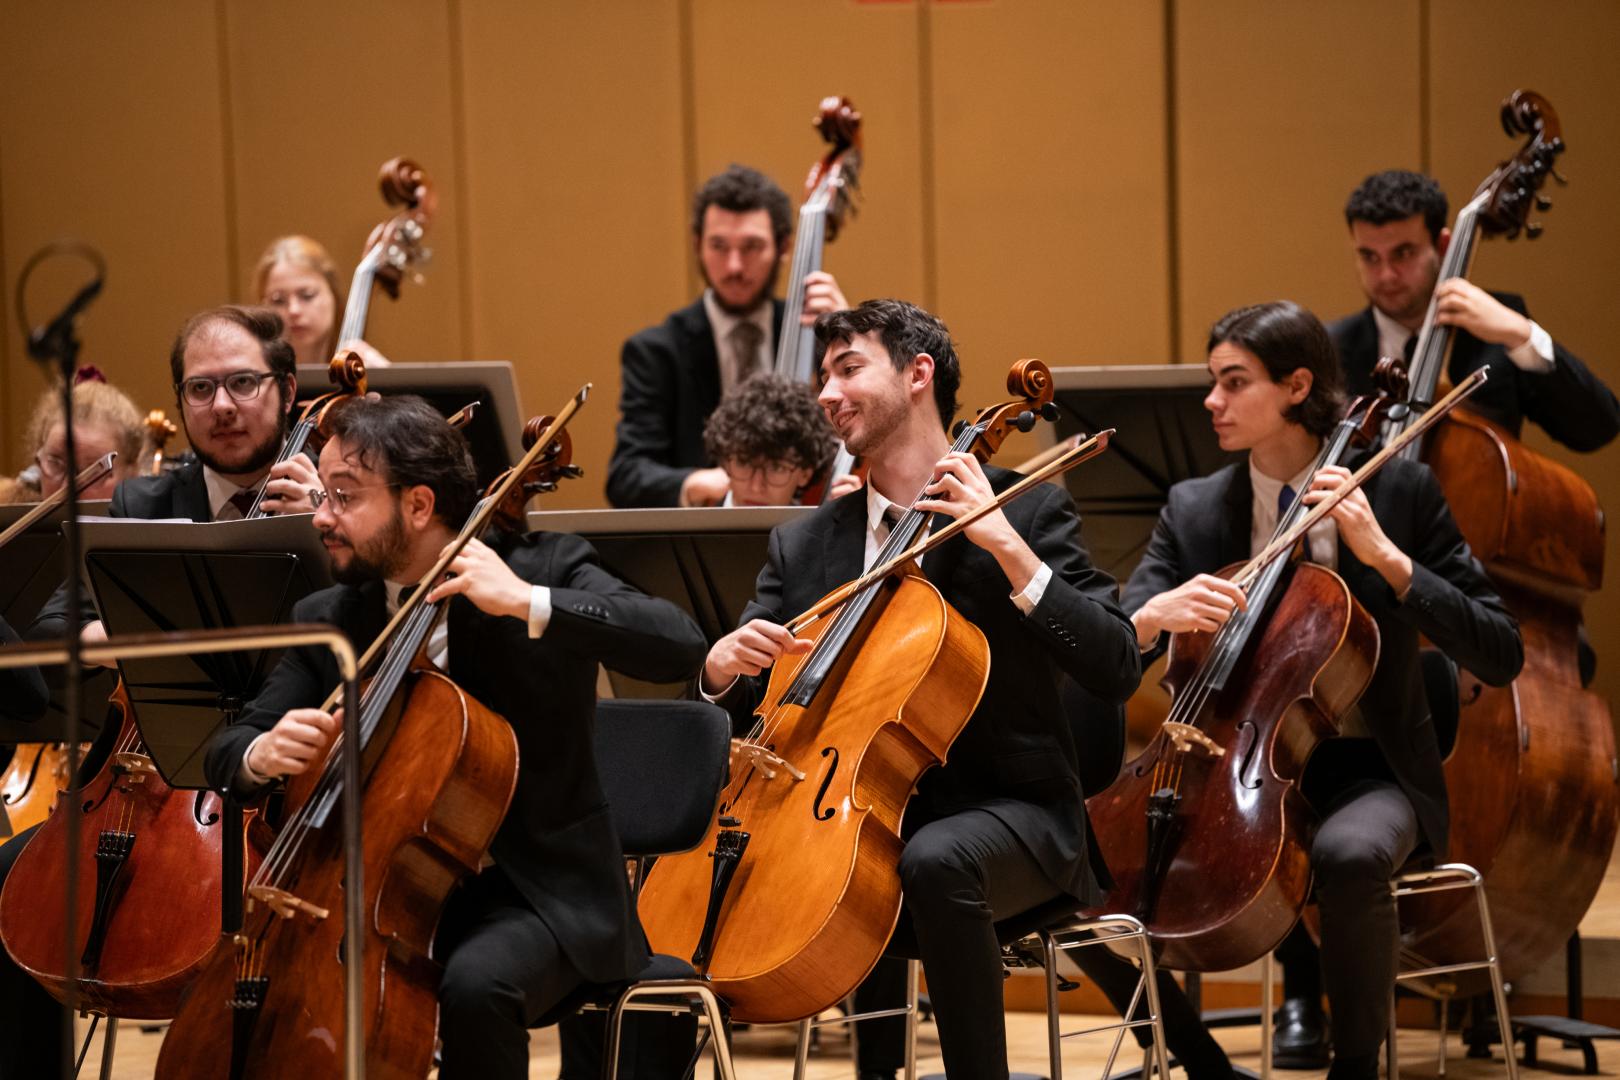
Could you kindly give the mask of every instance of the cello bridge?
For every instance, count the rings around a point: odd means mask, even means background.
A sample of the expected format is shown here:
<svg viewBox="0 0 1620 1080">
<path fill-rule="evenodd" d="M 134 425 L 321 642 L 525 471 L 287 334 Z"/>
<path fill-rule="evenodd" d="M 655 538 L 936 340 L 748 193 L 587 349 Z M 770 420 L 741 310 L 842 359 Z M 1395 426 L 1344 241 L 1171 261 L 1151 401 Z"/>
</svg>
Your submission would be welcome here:
<svg viewBox="0 0 1620 1080">
<path fill-rule="evenodd" d="M 1195 726 L 1179 722 L 1167 721 L 1162 726 L 1174 749 L 1180 753 L 1188 753 L 1196 747 L 1212 757 L 1225 756 L 1226 750 L 1215 743 L 1200 729 Z"/>
<path fill-rule="evenodd" d="M 768 779 L 774 779 L 778 770 L 785 771 L 797 781 L 803 781 L 806 777 L 803 772 L 762 744 L 735 738 L 731 742 L 731 747 L 734 757 L 757 769 Z"/>
<path fill-rule="evenodd" d="M 330 913 L 327 909 L 314 905 L 288 892 L 268 886 L 251 886 L 248 891 L 249 897 L 253 900 L 263 903 L 283 919 L 291 919 L 297 914 L 302 913 L 316 920 L 326 919 Z"/>
<path fill-rule="evenodd" d="M 113 755 L 113 766 L 129 783 L 142 783 L 147 776 L 156 776 L 157 772 L 153 763 L 149 756 L 141 753 L 120 752 Z"/>
</svg>

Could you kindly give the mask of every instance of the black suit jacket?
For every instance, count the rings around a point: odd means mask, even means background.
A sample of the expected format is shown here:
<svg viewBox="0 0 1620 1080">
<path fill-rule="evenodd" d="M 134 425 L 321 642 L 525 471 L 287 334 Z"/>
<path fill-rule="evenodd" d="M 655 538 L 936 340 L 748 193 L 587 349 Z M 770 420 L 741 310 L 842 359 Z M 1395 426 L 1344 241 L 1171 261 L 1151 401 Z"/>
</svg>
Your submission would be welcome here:
<svg viewBox="0 0 1620 1080">
<path fill-rule="evenodd" d="M 1381 644 L 1377 666 L 1358 706 L 1391 772 L 1414 805 L 1423 834 L 1437 857 L 1447 850 L 1448 810 L 1444 773 L 1419 666 L 1418 647 L 1420 634 L 1490 685 L 1506 685 L 1518 672 L 1524 659 L 1517 621 L 1509 614 L 1455 526 L 1439 485 L 1427 466 L 1395 458 L 1365 485 L 1366 495 L 1383 531 L 1413 562 L 1412 585 L 1403 603 L 1378 573 L 1364 564 L 1341 542 L 1338 549 L 1338 574 L 1379 626 Z M 1135 612 L 1151 598 L 1192 578 L 1249 559 L 1253 493 L 1247 460 L 1202 477 L 1173 485 L 1144 555 L 1123 591 L 1124 610 Z M 1168 643 L 1163 639 L 1144 659 L 1151 663 Z"/>
<path fill-rule="evenodd" d="M 193 461 L 157 476 L 132 477 L 119 483 L 115 489 L 109 507 L 109 516 L 145 519 L 184 519 L 204 523 L 213 520 L 202 465 Z M 66 631 L 68 615 L 66 591 L 64 585 L 55 592 L 29 626 L 25 636 L 32 641 L 60 639 Z M 85 589 L 79 622 L 82 626 L 98 618 L 93 599 Z"/>
<path fill-rule="evenodd" d="M 629 337 L 622 348 L 620 414 L 606 486 L 608 501 L 617 508 L 677 507 L 682 482 L 695 468 L 711 466 L 704 449 L 702 428 L 719 401 L 721 384 L 718 357 L 708 316 L 701 299 L 671 314 L 663 323 Z M 773 343 L 780 338 L 784 305 L 773 300 Z"/>
<path fill-rule="evenodd" d="M 1453 385 L 1483 366 L 1491 369 L 1488 381 L 1470 397 L 1465 406 L 1519 436 L 1525 418 L 1534 421 L 1556 440 L 1577 451 L 1594 451 L 1620 434 L 1620 401 L 1579 359 L 1555 341 L 1553 370 L 1545 374 L 1526 373 L 1511 361 L 1504 346 L 1485 343 L 1458 328 L 1447 364 Z M 1377 327 L 1371 306 L 1359 313 L 1336 320 L 1327 327 L 1339 354 L 1350 394 L 1373 393 L 1372 374 L 1380 355 Z M 1516 312 L 1529 316 L 1524 299 L 1514 294 L 1492 292 L 1492 296 Z"/>
<path fill-rule="evenodd" d="M 0 714 L 11 720 L 34 721 L 44 714 L 48 701 L 47 687 L 37 667 L 0 669 Z M 19 644 L 20 638 L 4 619 L 0 617 L 0 644 Z"/>
<path fill-rule="evenodd" d="M 1092 565 L 1079 537 L 1079 518 L 1066 490 L 1045 483 L 1006 507 L 1007 518 L 1053 572 L 1039 606 L 1026 618 L 1012 602 L 1009 582 L 992 556 L 960 535 L 924 557 L 923 570 L 950 603 L 985 634 L 992 652 L 988 682 L 977 709 L 950 750 L 945 765 L 924 775 L 905 815 L 906 834 L 930 821 L 971 808 L 987 809 L 1017 834 L 1055 886 L 1089 904 L 1100 896 L 1096 874 L 1106 872 L 1093 862 L 1080 781 L 1079 757 L 1060 691 L 1063 674 L 1106 702 L 1123 702 L 1140 680 L 1140 660 L 1133 629 L 1117 604 L 1115 581 Z M 784 622 L 862 571 L 866 528 L 866 493 L 862 489 L 824 505 L 814 514 L 773 530 L 753 601 L 740 618 Z M 738 720 L 747 718 L 763 698 L 766 676 L 741 679 L 721 701 Z M 1016 473 L 988 467 L 993 488 L 1002 490 L 1018 479 Z"/>
<path fill-rule="evenodd" d="M 448 674 L 459 686 L 510 723 L 519 743 L 520 771 L 513 800 L 490 853 L 558 939 L 573 964 L 593 982 L 631 977 L 645 964 L 645 946 L 635 925 L 619 841 L 599 782 L 592 744 L 597 661 L 637 678 L 658 682 L 683 681 L 697 673 L 707 649 L 697 624 L 672 604 L 643 595 L 602 569 L 591 546 L 573 535 L 538 533 L 493 544 L 523 580 L 551 587 L 552 617 L 541 639 L 530 640 L 524 621 L 485 614 L 460 596 L 449 601 Z M 237 724 L 219 733 L 207 749 L 206 768 L 211 785 L 231 789 L 247 745 L 291 708 L 316 707 L 340 681 L 335 662 L 324 649 L 306 648 L 288 651 Z M 338 585 L 312 594 L 294 606 L 294 622 L 327 622 L 343 630 L 360 650 L 369 645 L 386 622 L 384 587 L 377 582 L 359 586 Z"/>
</svg>

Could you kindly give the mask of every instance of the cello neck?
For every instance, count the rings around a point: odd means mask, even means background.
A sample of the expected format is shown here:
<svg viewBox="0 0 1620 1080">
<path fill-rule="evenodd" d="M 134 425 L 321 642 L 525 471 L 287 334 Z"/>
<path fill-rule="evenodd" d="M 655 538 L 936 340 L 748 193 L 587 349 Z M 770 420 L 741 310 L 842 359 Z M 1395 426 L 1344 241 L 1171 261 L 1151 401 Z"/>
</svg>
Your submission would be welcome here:
<svg viewBox="0 0 1620 1080">
<path fill-rule="evenodd" d="M 357 265 L 352 278 L 337 343 L 364 338 L 369 314 L 370 301 L 375 283 L 377 267 L 381 259 L 381 248 L 374 248 L 365 255 Z"/>
</svg>

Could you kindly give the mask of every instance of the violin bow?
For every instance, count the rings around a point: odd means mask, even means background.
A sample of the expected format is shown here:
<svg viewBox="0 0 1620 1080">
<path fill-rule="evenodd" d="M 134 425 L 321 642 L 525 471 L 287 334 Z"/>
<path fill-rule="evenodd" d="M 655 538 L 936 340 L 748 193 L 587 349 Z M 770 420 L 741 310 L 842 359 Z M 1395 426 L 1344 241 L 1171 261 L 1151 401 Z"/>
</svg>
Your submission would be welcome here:
<svg viewBox="0 0 1620 1080">
<path fill-rule="evenodd" d="M 4 547 L 8 542 L 46 516 L 66 501 L 66 485 L 41 501 L 0 534 L 0 548 Z M 75 490 L 82 491 L 100 480 L 112 471 L 114 461 L 119 455 L 114 451 L 106 454 L 80 471 L 75 481 Z"/>
</svg>

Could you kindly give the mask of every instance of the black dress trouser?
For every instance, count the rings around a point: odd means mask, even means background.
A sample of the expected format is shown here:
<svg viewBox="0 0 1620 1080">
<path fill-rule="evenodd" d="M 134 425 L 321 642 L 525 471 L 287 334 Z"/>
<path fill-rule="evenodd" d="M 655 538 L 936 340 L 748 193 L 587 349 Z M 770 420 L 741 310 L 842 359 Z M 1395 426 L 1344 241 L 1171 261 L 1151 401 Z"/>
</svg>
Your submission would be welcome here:
<svg viewBox="0 0 1620 1080">
<path fill-rule="evenodd" d="M 35 980 L 15 964 L 4 949 L 0 949 L 0 1016 L 5 1017 L 9 1034 L 0 1040 L 0 1080 L 38 1080 L 60 1076 L 68 1056 L 63 1051 L 62 1031 L 65 1020 L 64 1009 Z M 39 829 L 36 825 L 0 845 L 0 888 L 26 843 Z"/>
</svg>

